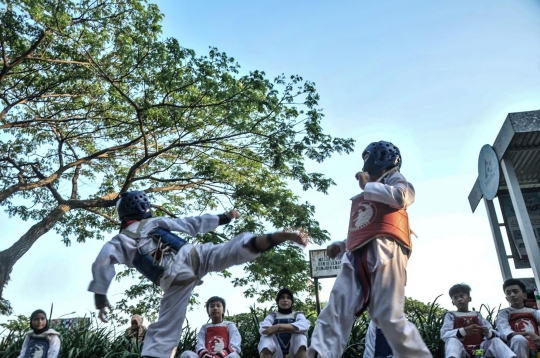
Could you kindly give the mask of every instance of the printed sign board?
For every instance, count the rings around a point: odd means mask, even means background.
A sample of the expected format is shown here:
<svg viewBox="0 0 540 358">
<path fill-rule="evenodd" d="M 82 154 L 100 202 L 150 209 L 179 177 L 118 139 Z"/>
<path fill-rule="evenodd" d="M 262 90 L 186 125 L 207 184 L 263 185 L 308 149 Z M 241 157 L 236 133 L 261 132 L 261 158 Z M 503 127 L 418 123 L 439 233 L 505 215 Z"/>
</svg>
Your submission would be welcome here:
<svg viewBox="0 0 540 358">
<path fill-rule="evenodd" d="M 332 259 L 326 255 L 326 249 L 322 249 L 320 250 L 309 250 L 310 262 L 310 269 L 312 278 L 323 278 L 336 277 L 341 269 L 341 259 L 336 258 Z"/>
<path fill-rule="evenodd" d="M 487 200 L 493 200 L 497 194 L 500 179 L 499 162 L 496 153 L 490 145 L 486 144 L 482 148 L 479 155 L 478 164 L 478 177 L 480 186 L 482 193 Z"/>
<path fill-rule="evenodd" d="M 499 201 L 511 247 L 515 262 L 516 268 L 525 268 L 530 267 L 525 246 L 514 209 L 509 194 L 499 195 Z M 537 192 L 524 192 L 522 193 L 536 239 L 540 246 L 540 192 L 536 191 Z M 520 262 L 520 261 L 526 260 L 526 263 Z"/>
</svg>

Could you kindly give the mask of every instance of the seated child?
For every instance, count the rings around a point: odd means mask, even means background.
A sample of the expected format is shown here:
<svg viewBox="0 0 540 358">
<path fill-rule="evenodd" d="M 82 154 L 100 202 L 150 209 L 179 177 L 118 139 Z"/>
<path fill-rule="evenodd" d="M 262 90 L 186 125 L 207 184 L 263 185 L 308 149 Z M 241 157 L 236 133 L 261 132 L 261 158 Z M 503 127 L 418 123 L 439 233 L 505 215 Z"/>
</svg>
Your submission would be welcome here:
<svg viewBox="0 0 540 358">
<path fill-rule="evenodd" d="M 18 358 L 31 358 L 36 357 L 57 358 L 60 350 L 60 334 L 53 329 L 49 329 L 46 313 L 42 310 L 36 310 L 31 314 L 30 321 L 30 327 L 32 330 L 27 333 L 23 342 L 21 352 Z"/>
<path fill-rule="evenodd" d="M 241 336 L 236 326 L 233 322 L 223 321 L 224 314 L 226 307 L 225 299 L 215 296 L 209 299 L 206 303 L 206 308 L 208 315 L 213 322 L 203 325 L 198 333 L 197 342 L 195 349 L 197 353 L 189 351 L 183 352 L 180 358 L 221 358 L 225 357 L 232 358 L 240 358 L 241 348 Z"/>
<path fill-rule="evenodd" d="M 538 351 L 540 347 L 540 339 L 538 325 L 540 322 L 540 314 L 537 310 L 530 308 L 524 306 L 524 299 L 526 295 L 526 287 L 520 280 L 514 279 L 508 279 L 503 284 L 503 290 L 510 307 L 499 311 L 497 319 L 497 328 L 502 338 L 509 342 L 511 350 L 519 357 L 529 357 L 530 351 Z"/>
<path fill-rule="evenodd" d="M 94 292 L 96 308 L 100 311 L 98 316 L 102 321 L 107 322 L 107 308 L 111 308 L 106 296 L 107 291 L 115 274 L 114 264 L 124 264 L 131 268 L 135 268 L 163 290 L 158 321 L 148 327 L 142 351 L 141 357 L 169 358 L 178 345 L 191 293 L 196 285 L 202 284 L 201 279 L 209 272 L 218 272 L 235 265 L 242 264 L 254 259 L 263 252 L 286 241 L 292 241 L 306 247 L 307 241 L 305 233 L 280 232 L 258 236 L 251 233 L 243 233 L 224 243 L 215 245 L 210 243 L 194 245 L 169 232 L 174 231 L 193 237 L 200 233 L 206 233 L 216 229 L 218 225 L 226 224 L 241 215 L 234 209 L 226 214 L 179 218 L 152 217 L 151 204 L 145 192 L 141 191 L 121 193 L 117 202 L 117 210 L 121 223 L 121 232 L 110 241 L 105 243 L 92 266 L 93 279 L 88 290 Z"/>
<path fill-rule="evenodd" d="M 365 341 L 365 347 L 363 355 L 363 358 L 388 358 L 393 357 L 393 353 L 392 349 L 388 343 L 381 329 L 377 327 L 373 321 L 370 321 L 366 334 Z"/>
<path fill-rule="evenodd" d="M 136 314 L 134 314 L 131 318 L 131 328 L 130 326 L 127 330 L 126 328 L 125 336 L 129 338 L 133 338 L 137 340 L 143 340 L 146 329 L 146 327 L 142 324 L 143 320 L 143 319 L 140 315 Z"/>
<path fill-rule="evenodd" d="M 261 336 L 258 348 L 261 358 L 283 358 L 288 354 L 288 358 L 305 358 L 307 347 L 307 332 L 311 322 L 306 318 L 302 312 L 295 312 L 291 309 L 294 302 L 294 297 L 292 291 L 287 288 L 282 288 L 278 293 L 276 297 L 276 301 L 278 308 L 278 312 L 271 312 L 265 317 L 264 321 L 260 323 L 260 330 Z"/>
<path fill-rule="evenodd" d="M 462 358 L 474 356 L 474 351 L 484 349 L 483 357 L 511 358 L 516 356 L 500 338 L 489 322 L 483 318 L 480 312 L 470 311 L 468 306 L 471 301 L 470 293 L 471 287 L 463 283 L 452 286 L 449 291 L 452 302 L 456 307 L 457 311 L 447 312 L 442 326 L 440 332 L 441 339 L 445 342 L 445 358 Z"/>
</svg>

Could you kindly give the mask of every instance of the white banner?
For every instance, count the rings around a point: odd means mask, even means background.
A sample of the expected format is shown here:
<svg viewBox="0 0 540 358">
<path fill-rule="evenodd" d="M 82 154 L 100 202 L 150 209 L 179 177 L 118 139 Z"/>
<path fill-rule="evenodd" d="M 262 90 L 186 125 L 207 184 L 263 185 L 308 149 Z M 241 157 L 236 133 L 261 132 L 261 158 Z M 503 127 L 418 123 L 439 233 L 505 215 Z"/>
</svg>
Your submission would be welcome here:
<svg viewBox="0 0 540 358">
<path fill-rule="evenodd" d="M 341 269 L 341 259 L 332 259 L 326 255 L 326 249 L 322 249 L 320 250 L 309 250 L 311 277 L 314 278 L 323 278 L 336 277 Z"/>
</svg>

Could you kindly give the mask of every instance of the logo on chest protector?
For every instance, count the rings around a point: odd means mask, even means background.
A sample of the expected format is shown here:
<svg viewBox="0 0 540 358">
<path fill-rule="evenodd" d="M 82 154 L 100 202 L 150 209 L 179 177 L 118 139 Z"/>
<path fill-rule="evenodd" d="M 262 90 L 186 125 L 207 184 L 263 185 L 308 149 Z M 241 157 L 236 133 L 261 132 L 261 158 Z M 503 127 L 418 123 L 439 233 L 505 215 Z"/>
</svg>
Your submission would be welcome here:
<svg viewBox="0 0 540 358">
<path fill-rule="evenodd" d="M 528 331 L 535 332 L 535 330 L 533 325 L 529 319 L 525 319 L 521 318 L 522 319 L 518 319 L 515 324 L 516 331 L 520 332 L 524 332 Z"/>
<path fill-rule="evenodd" d="M 355 231 L 363 228 L 370 224 L 376 216 L 377 212 L 375 205 L 371 202 L 365 201 L 361 201 L 352 213 L 351 221 L 353 222 L 354 227 L 350 227 L 350 231 Z"/>
<path fill-rule="evenodd" d="M 225 345 L 224 338 L 220 336 L 213 336 L 209 339 L 209 343 L 211 350 L 211 352 L 219 352 L 225 349 Z"/>
</svg>

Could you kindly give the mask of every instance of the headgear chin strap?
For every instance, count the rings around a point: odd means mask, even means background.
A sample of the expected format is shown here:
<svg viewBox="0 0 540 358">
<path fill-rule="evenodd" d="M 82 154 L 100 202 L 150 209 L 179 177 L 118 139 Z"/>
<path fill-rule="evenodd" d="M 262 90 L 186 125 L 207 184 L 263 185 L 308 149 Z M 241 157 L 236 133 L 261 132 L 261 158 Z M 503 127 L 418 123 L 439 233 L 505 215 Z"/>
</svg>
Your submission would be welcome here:
<svg viewBox="0 0 540 358">
<path fill-rule="evenodd" d="M 364 165 L 362 170 L 369 173 L 371 175 L 375 175 L 384 169 L 396 167 L 401 167 L 402 161 L 399 149 L 390 142 L 382 141 L 370 143 L 362 153 L 362 157 L 364 158 Z"/>
</svg>

